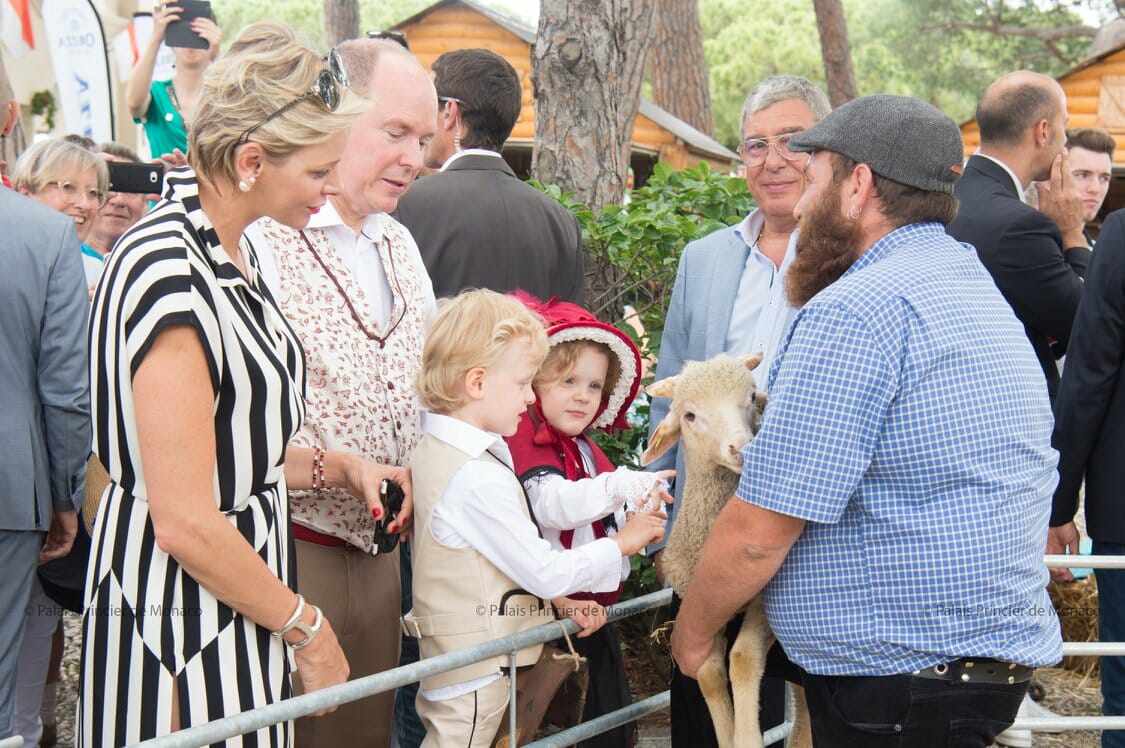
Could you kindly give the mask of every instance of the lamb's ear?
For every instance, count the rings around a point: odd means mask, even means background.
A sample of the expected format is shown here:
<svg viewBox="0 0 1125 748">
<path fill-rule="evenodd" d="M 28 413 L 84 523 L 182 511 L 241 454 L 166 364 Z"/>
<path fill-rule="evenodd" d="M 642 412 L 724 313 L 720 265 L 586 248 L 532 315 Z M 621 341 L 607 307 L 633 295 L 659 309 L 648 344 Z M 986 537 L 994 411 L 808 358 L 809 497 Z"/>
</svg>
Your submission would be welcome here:
<svg viewBox="0 0 1125 748">
<path fill-rule="evenodd" d="M 752 370 L 756 369 L 763 359 L 763 353 L 760 351 L 750 355 L 742 357 L 742 361 L 748 370 Z"/>
<path fill-rule="evenodd" d="M 645 451 L 641 457 L 640 462 L 643 467 L 649 465 L 670 449 L 679 439 L 679 420 L 673 413 L 669 413 L 659 425 L 653 434 Z"/>
<path fill-rule="evenodd" d="M 673 398 L 677 376 L 672 376 L 655 382 L 648 386 L 645 390 L 648 395 L 652 397 L 660 397 Z"/>
</svg>

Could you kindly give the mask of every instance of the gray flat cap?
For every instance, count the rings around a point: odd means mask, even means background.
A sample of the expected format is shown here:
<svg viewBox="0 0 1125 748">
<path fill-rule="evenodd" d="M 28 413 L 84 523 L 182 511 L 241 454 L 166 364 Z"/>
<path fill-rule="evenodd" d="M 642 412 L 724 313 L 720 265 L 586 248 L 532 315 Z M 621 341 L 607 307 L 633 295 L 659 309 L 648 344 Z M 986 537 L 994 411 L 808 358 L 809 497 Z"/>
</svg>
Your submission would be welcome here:
<svg viewBox="0 0 1125 748">
<path fill-rule="evenodd" d="M 867 164 L 874 173 L 898 183 L 926 191 L 952 193 L 954 183 L 961 174 L 964 156 L 960 131 L 955 122 L 934 106 L 906 96 L 878 94 L 855 99 L 841 106 L 810 128 L 791 137 L 788 146 L 795 151 L 827 150 L 841 154 L 857 162 Z"/>
</svg>

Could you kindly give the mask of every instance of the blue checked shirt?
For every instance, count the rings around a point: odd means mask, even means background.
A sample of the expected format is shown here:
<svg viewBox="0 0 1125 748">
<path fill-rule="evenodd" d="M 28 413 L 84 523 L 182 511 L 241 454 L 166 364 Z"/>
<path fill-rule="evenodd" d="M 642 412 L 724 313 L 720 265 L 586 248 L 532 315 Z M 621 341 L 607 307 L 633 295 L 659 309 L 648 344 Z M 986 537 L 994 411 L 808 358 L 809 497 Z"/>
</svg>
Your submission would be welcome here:
<svg viewBox="0 0 1125 748">
<path fill-rule="evenodd" d="M 806 520 L 808 524 L 764 594 L 769 622 L 791 660 L 816 675 L 892 675 L 968 656 L 989 657 L 1038 667 L 1061 659 L 1059 624 L 1045 589 L 1048 574 L 1042 560 L 1058 455 L 1050 446 L 1052 419 L 1044 377 L 1022 328 L 970 246 L 956 242 L 935 222 L 901 227 L 878 241 L 837 281 L 801 309 L 771 371 L 768 404 L 760 432 L 743 451 L 745 465 L 737 494 L 743 501 Z"/>
</svg>

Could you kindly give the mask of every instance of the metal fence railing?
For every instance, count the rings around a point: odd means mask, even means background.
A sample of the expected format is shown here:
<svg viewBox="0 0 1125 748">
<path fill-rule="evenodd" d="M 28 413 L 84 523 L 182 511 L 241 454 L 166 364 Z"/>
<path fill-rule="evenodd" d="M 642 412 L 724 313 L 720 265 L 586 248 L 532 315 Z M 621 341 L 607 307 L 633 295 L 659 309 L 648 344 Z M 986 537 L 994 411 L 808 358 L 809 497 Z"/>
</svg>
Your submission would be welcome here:
<svg viewBox="0 0 1125 748">
<path fill-rule="evenodd" d="M 507 653 L 513 658 L 519 649 L 557 639 L 565 628 L 568 633 L 575 633 L 579 626 L 567 618 L 510 636 L 368 676 L 186 729 L 139 744 L 145 748 L 198 748 L 276 723 L 290 720 L 416 682 L 426 677 Z M 670 693 L 665 691 L 622 709 L 532 743 L 526 748 L 550 748 L 571 745 L 670 706 Z M 1017 719 L 1012 728 L 1036 731 L 1125 730 L 1125 716 L 1083 716 Z M 1055 568 L 1078 567 L 1101 569 L 1125 569 L 1125 556 L 1094 556 L 1050 555 L 1045 557 L 1046 566 Z M 616 620 L 667 605 L 671 599 L 671 589 L 666 589 L 611 606 L 608 619 Z M 1063 647 L 1064 656 L 1125 656 L 1125 642 L 1066 642 Z M 765 732 L 762 738 L 767 745 L 788 736 L 793 724 L 787 708 L 787 721 Z M 21 737 L 0 740 L 0 748 L 18 748 L 24 744 Z M 515 703 L 515 682 L 512 678 L 510 700 Z M 515 712 L 511 716 L 510 734 L 515 734 Z"/>
<path fill-rule="evenodd" d="M 186 729 L 138 744 L 146 748 L 197 748 L 270 725 L 308 715 L 326 708 L 353 701 L 415 682 L 432 675 L 448 671 L 510 652 L 514 662 L 515 651 L 559 638 L 564 627 L 571 635 L 578 630 L 577 624 L 567 619 L 542 625 L 530 630 L 358 679 Z M 608 620 L 615 620 L 666 605 L 671 601 L 671 589 L 666 589 L 611 606 Z M 662 708 L 668 704 L 650 699 L 632 706 L 633 716 L 620 722 L 626 722 Z M 511 679 L 511 703 L 515 703 L 515 679 Z M 515 714 L 512 710 L 511 734 L 515 734 Z"/>
</svg>

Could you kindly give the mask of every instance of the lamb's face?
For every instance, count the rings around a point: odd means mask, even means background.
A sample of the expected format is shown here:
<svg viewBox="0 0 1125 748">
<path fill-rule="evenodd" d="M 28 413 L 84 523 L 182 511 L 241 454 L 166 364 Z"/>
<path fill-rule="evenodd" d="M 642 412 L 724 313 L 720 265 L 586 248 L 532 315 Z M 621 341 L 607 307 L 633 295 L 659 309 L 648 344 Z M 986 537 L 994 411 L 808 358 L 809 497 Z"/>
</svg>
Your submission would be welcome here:
<svg viewBox="0 0 1125 748">
<path fill-rule="evenodd" d="M 744 370 L 745 376 L 738 386 L 718 392 L 692 397 L 677 398 L 673 405 L 673 410 L 678 417 L 682 447 L 690 454 L 705 456 L 710 462 L 735 472 L 741 472 L 743 462 L 740 451 L 750 440 L 756 430 L 758 411 L 755 395 L 756 390 L 752 376 Z"/>
<path fill-rule="evenodd" d="M 741 449 L 752 438 L 765 403 L 765 395 L 757 390 L 751 371 L 761 362 L 762 353 L 737 359 L 721 354 L 707 362 L 688 362 L 679 375 L 665 378 L 650 385 L 646 390 L 651 396 L 670 398 L 669 412 L 655 430 L 641 461 L 641 465 L 648 465 L 670 449 L 673 444 L 680 441 L 690 464 L 705 468 L 709 464 L 739 473 L 742 466 Z"/>
</svg>

